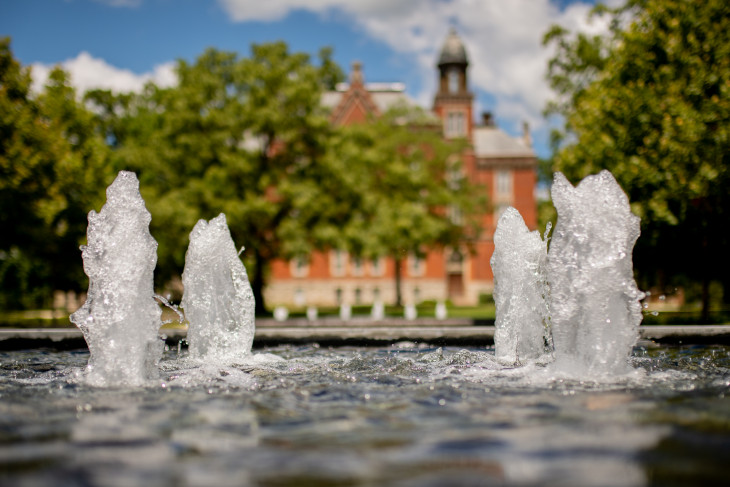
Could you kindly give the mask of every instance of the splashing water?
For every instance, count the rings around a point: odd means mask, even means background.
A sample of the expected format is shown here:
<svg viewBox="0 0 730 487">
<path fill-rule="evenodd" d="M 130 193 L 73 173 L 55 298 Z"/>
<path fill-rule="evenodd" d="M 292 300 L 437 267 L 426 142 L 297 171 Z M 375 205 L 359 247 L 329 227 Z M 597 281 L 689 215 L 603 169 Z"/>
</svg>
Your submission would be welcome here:
<svg viewBox="0 0 730 487">
<path fill-rule="evenodd" d="M 151 217 L 139 192 L 139 182 L 133 172 L 121 171 L 107 190 L 107 201 L 99 213 L 92 210 L 88 215 L 87 246 L 82 247 L 84 270 L 90 279 L 87 299 L 82 307 L 70 316 L 70 320 L 81 329 L 90 352 L 87 374 L 88 383 L 98 385 L 138 385 L 157 375 L 157 364 L 161 356 L 164 344 L 157 336 L 161 323 L 161 311 L 154 298 L 153 274 L 157 259 L 157 243 L 148 231 Z"/>
<path fill-rule="evenodd" d="M 629 370 L 628 357 L 638 337 L 638 327 L 642 318 L 640 300 L 644 297 L 634 282 L 632 263 L 632 249 L 639 235 L 639 218 L 631 213 L 628 198 L 610 172 L 604 170 L 597 175 L 587 177 L 574 188 L 560 172 L 555 174 L 551 197 L 559 215 L 548 255 L 548 279 L 550 287 L 550 307 L 555 359 L 552 370 L 577 375 L 596 376 L 622 373 Z"/>
<path fill-rule="evenodd" d="M 183 277 L 184 292 L 181 305 L 189 324 L 188 336 L 190 358 L 218 362 L 231 362 L 250 354 L 255 331 L 255 306 L 253 294 L 245 268 L 239 258 L 224 213 L 208 222 L 200 219 L 190 234 L 190 242 L 186 255 Z"/>
<path fill-rule="evenodd" d="M 510 207 L 500 217 L 494 237 L 495 250 L 490 262 L 494 273 L 494 298 L 496 307 L 495 354 L 498 359 L 511 363 L 519 363 L 525 359 L 535 359 L 546 353 L 549 340 L 546 275 L 547 242 L 542 239 L 538 231 L 530 232 L 517 209 Z"/>
</svg>

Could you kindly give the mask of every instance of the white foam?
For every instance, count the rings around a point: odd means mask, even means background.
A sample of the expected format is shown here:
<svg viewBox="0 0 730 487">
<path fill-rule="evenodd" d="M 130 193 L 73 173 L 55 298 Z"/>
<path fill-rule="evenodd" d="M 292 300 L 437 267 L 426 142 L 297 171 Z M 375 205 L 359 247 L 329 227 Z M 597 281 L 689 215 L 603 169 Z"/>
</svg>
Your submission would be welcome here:
<svg viewBox="0 0 730 487">
<path fill-rule="evenodd" d="M 151 217 L 139 192 L 139 183 L 134 172 L 121 171 L 107 190 L 107 201 L 98 214 L 92 210 L 88 216 L 87 245 L 81 248 L 85 272 L 89 277 L 89 286 L 86 303 L 69 318 L 81 329 L 90 351 L 87 380 L 94 385 L 138 385 L 157 375 L 157 363 L 161 357 L 163 344 L 158 337 L 161 311 L 154 298 L 153 274 L 157 259 L 157 243 L 148 231 Z"/>
<path fill-rule="evenodd" d="M 609 171 L 602 171 L 597 175 L 586 177 L 577 187 L 573 187 L 561 173 L 555 173 L 551 197 L 559 215 L 548 255 L 548 279 L 550 286 L 550 306 L 552 330 L 556 361 L 553 368 L 573 375 L 596 376 L 626 373 L 628 369 L 628 357 L 638 337 L 638 329 L 641 319 L 641 306 L 639 302 L 643 297 L 634 280 L 632 262 L 632 249 L 639 235 L 639 218 L 632 214 L 627 197 Z"/>
<path fill-rule="evenodd" d="M 520 363 L 525 360 L 537 358 L 546 353 L 546 346 L 549 341 L 549 331 L 547 327 L 549 316 L 546 300 L 547 290 L 546 270 L 547 246 L 537 231 L 530 232 L 519 212 L 510 206 L 500 217 L 494 237 L 495 248 L 491 261 L 494 277 L 494 297 L 496 308 L 495 354 L 498 359 L 511 363 Z"/>
<path fill-rule="evenodd" d="M 190 358 L 221 363 L 234 361 L 250 354 L 255 330 L 255 305 L 254 298 L 245 268 L 238 255 L 224 213 L 209 221 L 199 220 L 190 234 L 190 243 L 187 251 L 183 276 L 184 293 L 181 305 L 189 323 L 188 338 Z"/>
</svg>

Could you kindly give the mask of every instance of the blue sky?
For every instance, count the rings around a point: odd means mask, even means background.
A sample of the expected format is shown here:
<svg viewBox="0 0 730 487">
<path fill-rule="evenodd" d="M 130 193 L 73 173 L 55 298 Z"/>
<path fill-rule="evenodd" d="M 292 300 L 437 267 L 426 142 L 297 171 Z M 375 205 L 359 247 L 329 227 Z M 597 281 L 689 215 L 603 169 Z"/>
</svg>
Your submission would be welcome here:
<svg viewBox="0 0 730 487">
<path fill-rule="evenodd" d="M 529 121 L 537 155 L 548 156 L 547 136 L 550 129 L 540 113 L 550 93 L 543 76 L 549 52 L 540 45 L 542 35 L 552 23 L 558 23 L 572 29 L 601 32 L 606 26 L 585 21 L 592 0 L 167 0 L 0 0 L 0 36 L 11 36 L 14 55 L 25 65 L 33 65 L 35 77 L 41 81 L 52 65 L 60 64 L 71 73 L 73 83 L 81 89 L 100 86 L 122 91 L 138 89 L 149 79 L 162 84 L 174 82 L 174 61 L 180 59 L 192 61 L 208 47 L 248 54 L 251 43 L 285 40 L 293 51 L 315 53 L 323 46 L 333 46 L 335 59 L 347 72 L 354 59 L 363 62 L 366 82 L 403 82 L 410 97 L 429 108 L 435 88 L 435 60 L 450 26 L 454 26 L 465 42 L 470 60 L 470 85 L 476 96 L 476 112 L 491 110 L 502 128 L 515 135 L 521 132 L 522 121 Z"/>
</svg>

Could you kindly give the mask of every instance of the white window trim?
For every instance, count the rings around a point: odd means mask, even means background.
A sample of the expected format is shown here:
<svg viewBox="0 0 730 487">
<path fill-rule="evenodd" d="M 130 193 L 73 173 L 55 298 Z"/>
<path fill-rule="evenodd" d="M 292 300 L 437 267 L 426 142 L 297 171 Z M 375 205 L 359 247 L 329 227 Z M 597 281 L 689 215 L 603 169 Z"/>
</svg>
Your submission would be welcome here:
<svg viewBox="0 0 730 487">
<path fill-rule="evenodd" d="M 417 257 L 413 255 L 408 255 L 408 275 L 412 277 L 419 277 L 423 276 L 426 272 L 426 260 L 422 258 Z"/>
<path fill-rule="evenodd" d="M 308 260 L 301 257 L 297 257 L 290 261 L 290 274 L 295 278 L 303 278 L 308 277 L 310 269 L 310 265 Z"/>
<path fill-rule="evenodd" d="M 447 138 L 452 138 L 465 137 L 467 134 L 467 114 L 465 110 L 461 110 L 447 109 L 444 120 L 444 133 Z"/>
<path fill-rule="evenodd" d="M 500 169 L 495 172 L 494 191 L 495 199 L 499 201 L 511 201 L 514 189 L 514 181 L 513 174 L 510 170 Z"/>
<path fill-rule="evenodd" d="M 374 277 L 382 277 L 385 273 L 385 260 L 381 257 L 370 260 L 370 275 Z"/>
<path fill-rule="evenodd" d="M 330 272 L 333 277 L 341 277 L 345 276 L 347 271 L 348 257 L 347 252 L 340 250 L 332 250 L 330 253 Z"/>
<path fill-rule="evenodd" d="M 351 260 L 351 274 L 356 277 L 360 277 L 364 275 L 364 269 L 365 265 L 363 259 L 358 257 L 353 257 Z"/>
</svg>

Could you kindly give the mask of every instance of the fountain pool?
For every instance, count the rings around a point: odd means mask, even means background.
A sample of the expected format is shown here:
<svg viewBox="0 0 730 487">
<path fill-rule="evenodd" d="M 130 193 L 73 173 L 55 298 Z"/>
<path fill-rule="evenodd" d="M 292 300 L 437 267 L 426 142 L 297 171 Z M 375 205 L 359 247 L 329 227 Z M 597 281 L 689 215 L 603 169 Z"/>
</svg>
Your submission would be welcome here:
<svg viewBox="0 0 730 487">
<path fill-rule="evenodd" d="M 188 351 L 166 350 L 160 363 L 160 377 L 141 387 L 93 387 L 83 380 L 89 352 L 16 351 L 0 353 L 0 485 L 106 486 L 239 485 L 273 486 L 608 485 L 712 485 L 726 480 L 730 446 L 730 346 L 655 346 L 642 342 L 632 351 L 632 373 L 599 382 L 571 380 L 551 375 L 549 367 L 537 362 L 520 367 L 500 365 L 492 349 L 438 349 L 406 342 L 383 348 L 278 347 L 259 351 L 237 365 L 216 366 L 188 360 Z"/>
<path fill-rule="evenodd" d="M 253 309 L 248 282 L 223 216 L 196 225 L 186 259 L 184 306 L 190 326 L 190 349 L 164 349 L 155 336 L 161 323 L 151 290 L 156 245 L 147 228 L 150 220 L 133 173 L 121 173 L 107 192 L 108 202 L 99 214 L 90 213 L 89 242 L 83 253 L 90 284 L 88 303 L 72 316 L 89 344 L 89 352 L 16 351 L 0 353 L 0 485 L 107 486 L 247 485 L 270 486 L 613 485 L 617 486 L 718 484 L 726 480 L 730 443 L 730 346 L 657 347 L 650 342 L 637 342 L 641 295 L 633 280 L 631 250 L 638 235 L 638 219 L 631 215 L 627 198 L 609 172 L 586 178 L 575 189 L 559 175 L 553 190 L 559 217 L 550 251 L 539 235 L 529 234 L 520 216 L 507 212 L 496 237 L 497 348 L 458 349 L 403 342 L 384 348 L 279 347 L 252 353 Z"/>
</svg>

